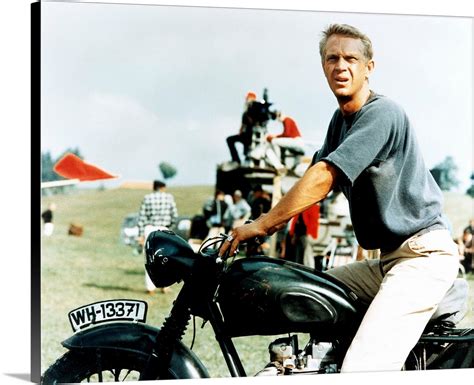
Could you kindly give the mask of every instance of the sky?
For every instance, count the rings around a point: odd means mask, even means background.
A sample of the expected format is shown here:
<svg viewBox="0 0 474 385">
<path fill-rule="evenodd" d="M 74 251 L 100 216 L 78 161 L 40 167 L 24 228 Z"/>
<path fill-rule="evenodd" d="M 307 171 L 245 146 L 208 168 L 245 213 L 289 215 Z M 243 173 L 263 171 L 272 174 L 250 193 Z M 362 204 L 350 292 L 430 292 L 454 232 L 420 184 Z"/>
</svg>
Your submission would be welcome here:
<svg viewBox="0 0 474 385">
<path fill-rule="evenodd" d="M 157 165 L 164 160 L 179 170 L 169 185 L 214 184 L 216 165 L 230 159 L 225 138 L 238 132 L 245 94 L 251 89 L 261 97 L 265 87 L 275 110 L 281 110 L 295 119 L 307 144 L 307 154 L 312 155 L 324 138 L 328 123 L 337 105 L 322 72 L 318 48 L 321 31 L 330 23 L 339 22 L 355 25 L 371 38 L 374 48 L 375 70 L 370 79 L 371 89 L 393 99 L 404 108 L 413 124 L 427 165 L 431 168 L 448 156 L 452 156 L 459 169 L 457 175 L 463 190 L 467 189 L 473 168 L 473 64 L 472 19 L 459 17 L 398 15 L 281 10 L 235 9 L 147 5 L 101 4 L 45 2 L 42 13 L 41 148 L 56 157 L 68 148 L 78 147 L 86 160 L 120 176 L 118 180 L 104 183 L 107 188 L 131 180 L 148 180 L 162 178 Z M 272 120 L 268 127 L 270 132 L 281 133 L 281 124 Z"/>
</svg>

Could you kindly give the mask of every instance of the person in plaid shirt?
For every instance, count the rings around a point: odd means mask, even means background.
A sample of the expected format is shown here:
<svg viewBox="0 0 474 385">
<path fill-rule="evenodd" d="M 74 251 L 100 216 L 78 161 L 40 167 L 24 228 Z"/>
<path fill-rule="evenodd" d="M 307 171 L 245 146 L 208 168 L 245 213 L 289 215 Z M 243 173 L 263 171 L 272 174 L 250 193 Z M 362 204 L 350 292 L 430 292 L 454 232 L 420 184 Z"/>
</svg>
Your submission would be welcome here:
<svg viewBox="0 0 474 385">
<path fill-rule="evenodd" d="M 166 184 L 160 181 L 156 180 L 153 183 L 153 193 L 145 195 L 140 207 L 138 221 L 139 241 L 142 245 L 150 233 L 163 226 L 168 228 L 176 222 L 178 215 L 176 204 L 172 194 L 165 192 Z M 145 282 L 148 293 L 152 294 L 156 288 L 145 269 Z M 167 288 L 160 288 L 163 293 L 167 292 Z"/>
</svg>

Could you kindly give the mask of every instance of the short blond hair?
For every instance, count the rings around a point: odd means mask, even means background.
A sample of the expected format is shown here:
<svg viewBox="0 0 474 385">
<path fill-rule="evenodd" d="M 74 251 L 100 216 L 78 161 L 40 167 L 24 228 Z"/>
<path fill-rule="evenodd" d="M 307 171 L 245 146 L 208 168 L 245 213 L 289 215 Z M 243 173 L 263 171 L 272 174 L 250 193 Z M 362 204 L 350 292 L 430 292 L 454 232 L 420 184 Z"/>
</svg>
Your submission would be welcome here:
<svg viewBox="0 0 474 385">
<path fill-rule="evenodd" d="M 373 56 L 373 50 L 371 41 L 369 37 L 356 28 L 350 25 L 346 24 L 330 24 L 322 33 L 322 37 L 319 43 L 319 50 L 322 62 L 324 59 L 327 42 L 330 36 L 335 35 L 340 35 L 357 39 L 361 41 L 364 47 L 363 54 L 367 61 L 372 60 Z"/>
</svg>

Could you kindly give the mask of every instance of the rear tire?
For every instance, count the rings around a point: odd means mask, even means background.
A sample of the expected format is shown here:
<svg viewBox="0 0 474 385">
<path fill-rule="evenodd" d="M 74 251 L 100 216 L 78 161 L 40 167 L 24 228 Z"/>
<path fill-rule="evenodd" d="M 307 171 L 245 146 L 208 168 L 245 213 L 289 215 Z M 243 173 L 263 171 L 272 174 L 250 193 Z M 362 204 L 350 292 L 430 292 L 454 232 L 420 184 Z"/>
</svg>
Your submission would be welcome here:
<svg viewBox="0 0 474 385">
<path fill-rule="evenodd" d="M 129 352 L 120 350 L 106 350 L 104 351 L 92 351 L 84 352 L 70 351 L 66 353 L 47 369 L 43 375 L 41 380 L 41 384 L 50 385 L 61 383 L 99 382 L 111 382 L 138 381 L 141 374 L 146 366 L 148 358 L 146 355 L 133 352 Z M 167 379 L 177 378 L 174 373 L 169 371 Z"/>
</svg>

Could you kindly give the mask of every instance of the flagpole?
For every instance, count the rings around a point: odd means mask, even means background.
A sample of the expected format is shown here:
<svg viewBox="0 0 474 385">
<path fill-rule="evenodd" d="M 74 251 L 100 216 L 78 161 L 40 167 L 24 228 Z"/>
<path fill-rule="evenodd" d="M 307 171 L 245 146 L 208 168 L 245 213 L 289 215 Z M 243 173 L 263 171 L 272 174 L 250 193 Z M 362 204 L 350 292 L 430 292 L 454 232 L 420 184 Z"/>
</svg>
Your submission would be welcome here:
<svg viewBox="0 0 474 385">
<path fill-rule="evenodd" d="M 60 187 L 64 186 L 69 185 L 80 183 L 80 180 L 78 179 L 69 179 L 65 180 L 54 181 L 42 182 L 41 184 L 41 188 L 45 188 Z"/>
</svg>

